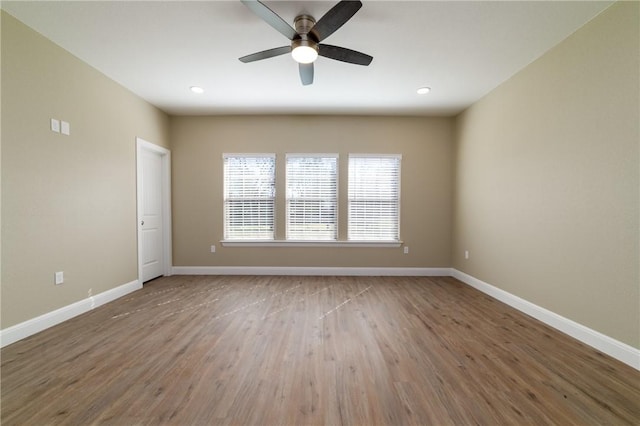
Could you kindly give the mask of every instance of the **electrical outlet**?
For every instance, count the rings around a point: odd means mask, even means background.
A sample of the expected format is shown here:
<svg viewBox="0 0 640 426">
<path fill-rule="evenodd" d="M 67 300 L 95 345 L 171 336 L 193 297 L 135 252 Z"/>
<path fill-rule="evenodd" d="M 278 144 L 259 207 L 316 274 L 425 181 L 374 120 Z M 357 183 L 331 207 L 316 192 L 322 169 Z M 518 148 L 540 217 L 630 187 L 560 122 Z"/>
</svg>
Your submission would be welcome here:
<svg viewBox="0 0 640 426">
<path fill-rule="evenodd" d="M 407 246 L 405 246 L 403 252 L 405 253 L 403 254 L 408 254 L 409 252 L 409 247 Z"/>
<path fill-rule="evenodd" d="M 469 259 L 469 251 L 467 250 L 465 250 L 464 255 L 465 259 Z"/>
<path fill-rule="evenodd" d="M 215 245 L 211 245 L 210 249 L 211 253 L 215 253 L 216 251 L 216 247 Z"/>
<path fill-rule="evenodd" d="M 59 285 L 63 284 L 64 280 L 64 275 L 63 271 L 61 271 L 55 273 L 55 282 L 54 280 L 55 285 Z"/>
</svg>

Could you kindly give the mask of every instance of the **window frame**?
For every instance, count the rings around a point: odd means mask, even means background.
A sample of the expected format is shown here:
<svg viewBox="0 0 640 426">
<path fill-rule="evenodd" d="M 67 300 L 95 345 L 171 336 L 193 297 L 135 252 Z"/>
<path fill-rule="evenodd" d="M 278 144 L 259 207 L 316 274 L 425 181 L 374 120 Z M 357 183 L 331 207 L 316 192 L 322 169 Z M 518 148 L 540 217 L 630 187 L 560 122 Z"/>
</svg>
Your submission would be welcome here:
<svg viewBox="0 0 640 426">
<path fill-rule="evenodd" d="M 294 242 L 334 242 L 338 241 L 339 235 L 339 212 L 340 208 L 339 197 L 339 178 L 340 158 L 338 153 L 286 153 L 285 159 L 285 241 Z M 291 209 L 290 201 L 294 199 L 290 194 L 290 190 L 289 159 L 293 158 L 320 158 L 333 159 L 335 162 L 335 176 L 334 181 L 335 193 L 333 194 L 334 210 L 333 237 L 327 238 L 314 238 L 314 235 L 309 235 L 309 238 L 292 238 L 290 215 Z M 322 199 L 317 200 L 322 202 Z"/>
<path fill-rule="evenodd" d="M 369 242 L 378 243 L 388 242 L 391 243 L 402 243 L 401 234 L 401 204 L 402 196 L 401 192 L 402 160 L 402 154 L 388 154 L 356 153 L 351 153 L 348 157 L 348 162 L 347 166 L 348 170 L 347 199 L 347 240 L 352 242 L 363 243 Z M 350 237 L 353 228 L 352 223 L 352 196 L 351 192 L 352 178 L 352 165 L 351 160 L 357 158 L 388 159 L 396 159 L 398 163 L 396 176 L 397 180 L 396 186 L 397 190 L 396 205 L 397 216 L 396 221 L 396 234 L 394 239 L 358 239 Z"/>
<path fill-rule="evenodd" d="M 277 209 L 277 184 L 276 180 L 277 172 L 277 158 L 275 153 L 222 153 L 223 165 L 223 233 L 224 239 L 221 241 L 247 243 L 256 242 L 267 242 L 274 241 L 276 237 Z M 229 238 L 229 232 L 228 211 L 230 198 L 228 197 L 227 166 L 227 160 L 230 158 L 256 158 L 271 159 L 273 163 L 273 168 L 271 197 L 263 199 L 272 201 L 271 233 L 270 237 L 262 238 L 257 236 L 253 238 L 243 238 L 235 237 Z"/>
<path fill-rule="evenodd" d="M 284 155 L 297 155 L 306 157 L 317 156 L 336 156 L 336 240 L 288 240 L 278 239 L 278 224 L 287 223 L 286 214 L 286 158 L 285 162 L 285 171 L 281 170 L 282 164 L 275 153 L 224 153 L 221 157 L 250 157 L 272 157 L 274 162 L 273 181 L 273 233 L 273 239 L 229 239 L 223 238 L 220 242 L 222 247 L 319 247 L 330 248 L 334 247 L 357 248 L 395 248 L 400 247 L 405 243 L 400 239 L 401 225 L 400 221 L 401 217 L 400 211 L 401 201 L 400 187 L 401 183 L 401 154 L 347 154 L 347 176 L 349 171 L 349 158 L 354 157 L 390 157 L 399 158 L 398 181 L 398 240 L 349 240 L 347 228 L 346 239 L 339 239 L 346 236 L 340 232 L 340 213 L 346 209 L 348 217 L 349 211 L 349 198 L 347 193 L 346 207 L 341 204 L 344 200 L 340 200 L 340 171 L 342 167 L 339 154 L 306 153 Z M 285 190 L 284 202 L 285 208 L 285 218 L 279 218 L 278 205 L 282 208 L 282 195 L 278 195 L 277 187 Z M 224 160 L 223 163 L 223 206 L 225 206 L 224 193 L 226 186 L 224 179 Z M 223 228 L 226 228 L 226 212 L 223 207 Z M 285 180 L 284 184 L 279 182 L 284 176 Z M 226 238 L 226 229 L 223 229 L 223 234 Z M 347 227 L 349 222 L 347 218 Z"/>
</svg>

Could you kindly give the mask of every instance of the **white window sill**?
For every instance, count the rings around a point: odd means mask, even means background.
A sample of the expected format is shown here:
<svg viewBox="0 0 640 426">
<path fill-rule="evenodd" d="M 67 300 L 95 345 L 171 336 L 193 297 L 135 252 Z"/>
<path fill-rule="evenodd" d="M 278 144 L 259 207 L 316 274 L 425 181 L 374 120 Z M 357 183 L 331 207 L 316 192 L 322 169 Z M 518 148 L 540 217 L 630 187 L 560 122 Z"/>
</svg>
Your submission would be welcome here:
<svg viewBox="0 0 640 426">
<path fill-rule="evenodd" d="M 375 248 L 395 248 L 399 247 L 404 243 L 401 241 L 337 241 L 289 240 L 221 240 L 220 242 L 223 247 L 332 247 Z"/>
</svg>

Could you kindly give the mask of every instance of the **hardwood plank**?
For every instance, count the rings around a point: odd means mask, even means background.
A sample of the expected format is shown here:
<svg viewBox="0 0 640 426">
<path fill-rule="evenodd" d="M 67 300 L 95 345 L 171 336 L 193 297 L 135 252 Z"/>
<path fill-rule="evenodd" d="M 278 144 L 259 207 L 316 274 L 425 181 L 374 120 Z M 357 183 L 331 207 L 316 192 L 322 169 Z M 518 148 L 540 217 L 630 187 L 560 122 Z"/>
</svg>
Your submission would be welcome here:
<svg viewBox="0 0 640 426">
<path fill-rule="evenodd" d="M 180 425 L 246 425 L 380 424 L 399 425 L 520 424 L 640 424 L 640 373 L 449 277 L 238 277 L 176 276 L 158 279 L 136 292 L 1 350 L 1 421 L 3 425 L 45 424 Z"/>
</svg>

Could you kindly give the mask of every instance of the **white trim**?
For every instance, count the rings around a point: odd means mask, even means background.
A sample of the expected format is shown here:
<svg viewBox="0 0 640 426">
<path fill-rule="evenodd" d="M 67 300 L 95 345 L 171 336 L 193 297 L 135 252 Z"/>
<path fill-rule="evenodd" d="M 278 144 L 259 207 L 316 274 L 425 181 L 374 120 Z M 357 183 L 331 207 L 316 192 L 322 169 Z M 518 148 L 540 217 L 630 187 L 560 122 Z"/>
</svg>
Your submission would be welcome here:
<svg viewBox="0 0 640 426">
<path fill-rule="evenodd" d="M 170 273 L 177 275 L 248 275 L 353 276 L 451 276 L 472 287 L 522 312 L 531 316 L 556 329 L 640 371 L 640 350 L 573 321 L 478 279 L 454 268 L 410 268 L 379 267 L 375 268 L 341 267 L 239 267 L 235 266 L 223 267 L 183 267 L 171 267 Z M 23 339 L 142 288 L 142 284 L 137 279 L 128 283 L 2 330 L 0 330 L 0 347 L 4 347 L 19 340 Z"/>
<path fill-rule="evenodd" d="M 409 267 L 405 268 L 387 267 L 300 267 L 282 267 L 220 266 L 194 267 L 184 266 L 182 267 L 173 267 L 171 272 L 175 275 L 283 275 L 316 276 L 451 276 L 451 268 L 425 268 Z"/>
<path fill-rule="evenodd" d="M 87 298 L 39 316 L 7 328 L 0 331 L 0 347 L 4 347 L 25 338 L 77 316 L 87 312 L 95 308 L 119 298 L 134 291 L 141 289 L 142 286 L 137 279 L 128 283 Z"/>
<path fill-rule="evenodd" d="M 395 248 L 399 247 L 404 243 L 401 241 L 352 241 L 320 240 L 220 240 L 221 245 L 225 247 L 343 247 L 366 248 Z"/>
<path fill-rule="evenodd" d="M 142 181 L 141 174 L 142 168 L 141 151 L 144 150 L 156 153 L 161 156 L 162 168 L 161 172 L 162 186 L 162 207 L 163 221 L 162 225 L 163 239 L 163 275 L 167 276 L 171 276 L 172 260 L 172 229 L 171 206 L 171 152 L 167 149 L 144 140 L 136 136 L 136 182 L 137 196 L 136 200 L 137 204 L 136 223 L 138 247 L 138 280 L 142 281 L 142 267 L 143 263 L 141 242 L 142 234 L 142 230 L 139 225 L 142 219 L 140 206 L 142 203 Z"/>
<path fill-rule="evenodd" d="M 640 371 L 640 350 L 587 327 L 505 291 L 458 270 L 451 268 L 452 276 L 474 288 L 526 314 L 531 316 L 552 327 L 612 357 Z"/>
</svg>

